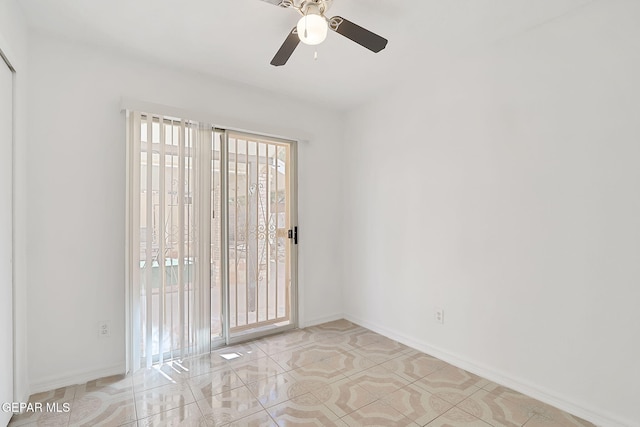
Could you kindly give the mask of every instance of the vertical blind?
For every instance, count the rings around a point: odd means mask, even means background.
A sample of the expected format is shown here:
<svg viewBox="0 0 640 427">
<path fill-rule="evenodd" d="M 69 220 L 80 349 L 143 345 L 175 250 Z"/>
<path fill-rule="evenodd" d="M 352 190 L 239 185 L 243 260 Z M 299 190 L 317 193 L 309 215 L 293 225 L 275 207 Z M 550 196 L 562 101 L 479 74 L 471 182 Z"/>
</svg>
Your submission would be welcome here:
<svg viewBox="0 0 640 427">
<path fill-rule="evenodd" d="M 133 298 L 129 309 L 133 325 L 130 347 L 132 370 L 168 359 L 182 358 L 192 354 L 209 352 L 211 343 L 211 239 L 212 226 L 214 175 L 212 166 L 214 134 L 212 125 L 139 112 L 128 112 L 128 255 L 128 276 Z"/>
<path fill-rule="evenodd" d="M 291 229 L 292 159 L 291 142 L 247 133 L 215 129 L 211 124 L 141 112 L 127 111 L 127 243 L 126 248 L 128 292 L 127 309 L 129 320 L 127 347 L 129 371 L 168 360 L 209 352 L 212 344 L 217 345 L 235 335 L 250 332 L 258 328 L 275 328 L 290 325 L 292 320 L 291 300 L 292 244 L 287 231 Z"/>
</svg>

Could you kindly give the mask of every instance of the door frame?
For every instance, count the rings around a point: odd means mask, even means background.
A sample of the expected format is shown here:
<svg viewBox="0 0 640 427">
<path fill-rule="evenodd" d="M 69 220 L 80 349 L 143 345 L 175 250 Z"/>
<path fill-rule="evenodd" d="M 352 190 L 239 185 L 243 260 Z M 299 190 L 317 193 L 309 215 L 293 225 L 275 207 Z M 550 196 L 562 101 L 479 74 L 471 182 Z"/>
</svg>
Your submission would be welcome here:
<svg viewBox="0 0 640 427">
<path fill-rule="evenodd" d="M 17 335 L 16 326 L 18 322 L 16 321 L 17 314 L 15 308 L 17 307 L 16 296 L 15 273 L 15 234 L 14 230 L 15 224 L 15 152 L 16 128 L 16 70 L 9 59 L 5 49 L 4 41 L 0 35 L 0 65 L 5 64 L 10 74 L 11 84 L 11 108 L 10 135 L 9 145 L 11 152 L 8 160 L 10 163 L 10 180 L 9 185 L 10 199 L 9 216 L 11 235 L 9 240 L 10 248 L 9 272 L 10 278 L 8 285 L 8 290 L 10 294 L 9 305 L 9 314 L 10 320 L 8 325 L 10 338 L 10 342 L 7 350 L 9 354 L 9 362 L 11 366 L 9 375 L 5 375 L 10 383 L 8 386 L 10 396 L 0 396 L 0 401 L 13 402 L 17 394 L 16 363 L 16 341 Z M 11 412 L 5 412 L 0 419 L 5 422 L 3 418 L 8 416 L 7 423 L 13 415 Z"/>
<path fill-rule="evenodd" d="M 290 176 L 289 180 L 290 198 L 290 227 L 298 227 L 298 141 L 272 137 L 250 132 L 226 128 L 216 128 L 215 131 L 220 133 L 222 137 L 220 146 L 221 150 L 221 200 L 225 201 L 221 205 L 222 266 L 221 271 L 223 295 L 222 294 L 223 336 L 224 344 L 215 346 L 212 340 L 212 348 L 218 348 L 224 345 L 231 345 L 297 328 L 299 320 L 298 293 L 298 244 L 290 241 L 290 320 L 288 325 L 280 326 L 267 326 L 261 327 L 257 330 L 250 329 L 232 336 L 230 331 L 229 264 L 229 208 L 228 204 L 229 194 L 228 180 L 229 174 L 228 162 L 229 156 L 229 133 L 265 141 L 269 141 L 280 144 L 288 144 L 290 152 Z"/>
</svg>

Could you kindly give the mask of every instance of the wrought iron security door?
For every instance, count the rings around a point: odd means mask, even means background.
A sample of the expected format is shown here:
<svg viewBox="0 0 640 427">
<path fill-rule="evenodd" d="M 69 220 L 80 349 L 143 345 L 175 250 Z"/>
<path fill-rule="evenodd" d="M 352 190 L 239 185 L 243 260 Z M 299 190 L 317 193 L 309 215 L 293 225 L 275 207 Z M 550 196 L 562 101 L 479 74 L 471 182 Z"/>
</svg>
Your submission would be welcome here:
<svg viewBox="0 0 640 427">
<path fill-rule="evenodd" d="M 283 326 L 292 323 L 292 289 L 294 241 L 289 238 L 293 216 L 293 167 L 292 144 L 243 133 L 229 132 L 227 136 L 228 158 L 228 273 L 229 326 L 231 334 L 268 326 Z"/>
</svg>

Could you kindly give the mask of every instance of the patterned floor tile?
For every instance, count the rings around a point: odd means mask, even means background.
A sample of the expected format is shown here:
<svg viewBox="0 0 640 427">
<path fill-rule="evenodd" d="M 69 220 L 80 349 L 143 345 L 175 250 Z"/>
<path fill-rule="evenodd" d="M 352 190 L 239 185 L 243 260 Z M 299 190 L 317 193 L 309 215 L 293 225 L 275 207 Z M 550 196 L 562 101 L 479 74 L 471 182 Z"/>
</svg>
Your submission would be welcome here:
<svg viewBox="0 0 640 427">
<path fill-rule="evenodd" d="M 323 361 L 315 363 L 288 372 L 298 383 L 302 387 L 307 391 L 312 391 L 315 389 L 340 380 L 345 378 L 345 375 L 332 369 L 332 367 Z"/>
<path fill-rule="evenodd" d="M 385 427 L 393 426 L 396 427 L 418 427 L 418 425 L 390 406 L 378 401 L 365 406 L 353 412 L 341 419 L 346 422 L 349 427 L 378 427 L 376 426 Z"/>
<path fill-rule="evenodd" d="M 241 380 L 246 384 L 277 375 L 285 372 L 283 368 L 281 367 L 274 361 L 268 357 L 266 358 L 262 358 L 236 365 L 233 365 L 233 369 Z"/>
<path fill-rule="evenodd" d="M 284 402 L 268 409 L 269 413 L 279 426 L 311 426 L 328 427 L 337 425 L 338 417 L 316 398 L 309 394 L 307 394 L 308 399 L 302 402 L 295 403 L 291 401 Z"/>
<path fill-rule="evenodd" d="M 521 393 L 507 387 L 502 386 L 492 382 L 488 382 L 488 384 L 483 385 L 482 389 L 487 391 L 493 394 L 498 395 L 506 399 L 519 403 L 523 405 L 529 406 L 533 409 L 538 408 L 542 408 L 548 405 L 535 399 L 529 397 Z"/>
<path fill-rule="evenodd" d="M 507 400 L 516 404 L 525 410 L 530 417 L 537 414 L 543 414 L 547 413 L 550 406 L 546 404 L 509 388 L 492 383 L 488 383 L 490 384 L 483 386 L 483 390 L 485 390 L 495 397 Z"/>
<path fill-rule="evenodd" d="M 254 361 L 258 359 L 266 358 L 268 356 L 260 347 L 256 342 L 250 342 L 248 343 L 240 344 L 222 348 L 213 352 L 211 357 L 225 360 L 230 365 L 242 364 Z"/>
<path fill-rule="evenodd" d="M 383 363 L 382 366 L 402 377 L 412 381 L 420 379 L 448 365 L 446 363 L 438 359 L 423 353 L 415 352 L 409 352 Z"/>
<path fill-rule="evenodd" d="M 62 387 L 51 391 L 33 394 L 29 399 L 29 402 L 40 402 L 44 403 L 59 402 L 72 402 L 76 394 L 77 386 L 73 385 L 68 387 Z"/>
<path fill-rule="evenodd" d="M 227 390 L 221 393 L 214 395 L 207 399 L 197 401 L 198 406 L 202 412 L 213 425 L 218 426 L 224 425 L 253 414 L 263 409 L 257 399 L 251 393 L 245 385 L 238 388 Z"/>
<path fill-rule="evenodd" d="M 208 420 L 206 417 L 205 418 L 195 402 L 190 404 L 161 413 L 148 418 L 144 418 L 138 421 L 138 427 L 201 427 L 208 426 Z"/>
<path fill-rule="evenodd" d="M 354 347 L 361 347 L 373 344 L 385 337 L 381 335 L 366 329 L 365 329 L 359 333 L 350 334 L 350 338 L 348 344 Z"/>
<path fill-rule="evenodd" d="M 370 330 L 366 328 L 361 326 L 354 323 L 355 327 L 346 331 L 342 332 L 343 335 L 355 335 L 359 334 L 363 332 L 369 331 Z"/>
<path fill-rule="evenodd" d="M 403 352 L 391 352 L 387 350 L 383 350 L 366 347 L 361 347 L 354 350 L 354 354 L 358 354 L 370 360 L 376 364 L 381 364 L 389 361 L 403 355 Z"/>
<path fill-rule="evenodd" d="M 466 412 L 454 407 L 427 425 L 429 427 L 491 427 L 491 425 Z"/>
<path fill-rule="evenodd" d="M 331 322 L 304 329 L 312 332 L 312 339 L 317 342 L 331 342 L 335 344 L 348 344 L 349 341 L 352 334 L 359 334 L 367 331 L 367 330 L 346 320 L 342 320 L 340 321 Z"/>
<path fill-rule="evenodd" d="M 334 332 L 318 332 L 313 335 L 314 342 L 322 344 L 328 343 L 334 345 L 342 346 L 346 348 L 351 349 L 356 348 L 349 344 L 351 341 L 353 336 L 364 332 L 364 329 L 360 329 L 342 333 Z"/>
<path fill-rule="evenodd" d="M 29 402 L 70 404 L 70 412 L 36 412 L 14 415 L 9 426 L 161 426 L 340 426 L 376 426 L 428 425 L 434 427 L 595 427 L 590 423 L 518 392 L 491 382 L 345 320 L 339 320 L 303 329 L 297 329 L 244 344 L 219 349 L 207 355 L 172 361 L 125 376 L 114 376 L 31 396 Z"/>
<path fill-rule="evenodd" d="M 131 376 L 119 375 L 115 375 L 87 382 L 87 383 L 76 386 L 75 400 L 77 400 L 85 396 L 85 395 L 98 396 L 103 399 L 118 398 L 116 397 L 133 394 L 133 382 Z"/>
<path fill-rule="evenodd" d="M 587 421 L 554 408 L 546 411 L 546 415 L 533 415 L 529 421 L 525 425 L 525 427 L 595 427 L 594 424 Z"/>
<path fill-rule="evenodd" d="M 71 426 L 82 426 L 91 427 L 96 425 L 107 426 L 119 426 L 136 421 L 137 417 L 133 391 L 129 391 L 123 394 L 119 393 L 114 396 L 98 392 L 89 392 L 74 400 L 71 409 L 69 421 Z"/>
<path fill-rule="evenodd" d="M 262 410 L 247 417 L 237 420 L 225 425 L 224 427 L 278 427 L 274 420 L 271 417 L 266 410 Z"/>
<path fill-rule="evenodd" d="M 176 408 L 192 403 L 195 399 L 187 383 L 181 383 L 179 384 L 173 384 L 154 388 L 135 394 L 135 400 L 137 415 L 139 419 L 149 417 Z"/>
<path fill-rule="evenodd" d="M 480 390 L 457 405 L 457 407 L 489 423 L 495 427 L 521 427 L 531 418 L 531 414 L 522 406 L 516 403 L 506 399 L 498 394 L 489 392 L 485 390 Z"/>
<path fill-rule="evenodd" d="M 58 427 L 65 427 L 69 425 L 70 413 L 46 412 L 38 412 L 32 413 L 15 414 L 11 419 L 7 427 L 28 426 L 30 427 L 35 426 Z"/>
<path fill-rule="evenodd" d="M 390 394 L 399 389 L 409 384 L 409 381 L 380 366 L 375 366 L 355 374 L 349 377 L 353 381 L 360 386 L 364 388 L 377 398 L 380 398 Z"/>
<path fill-rule="evenodd" d="M 440 398 L 454 404 L 458 403 L 477 391 L 483 385 L 488 381 L 463 370 L 452 366 L 448 366 L 416 381 L 415 384 Z"/>
<path fill-rule="evenodd" d="M 73 407 L 73 402 L 76 394 L 77 386 L 75 386 L 63 387 L 51 391 L 34 394 L 28 400 L 29 403 L 41 403 L 43 410 L 34 412 L 27 412 L 19 414 L 14 414 L 10 421 L 9 426 L 23 426 L 30 425 L 65 426 L 69 424 L 70 412 L 46 412 L 46 404 L 54 404 L 63 409 L 63 405 L 67 404 Z"/>
<path fill-rule="evenodd" d="M 286 371 L 302 367 L 306 365 L 324 360 L 335 356 L 347 353 L 351 348 L 345 345 L 337 345 L 330 343 L 315 343 L 303 347 L 299 347 L 272 355 L 271 358 L 279 364 Z"/>
<path fill-rule="evenodd" d="M 284 373 L 252 383 L 247 386 L 251 392 L 266 409 L 289 400 L 296 402 L 296 398 L 301 395 L 308 393 L 309 390 L 302 384 L 297 381 L 290 375 Z"/>
<path fill-rule="evenodd" d="M 317 331 L 312 333 L 311 338 L 313 342 L 320 343 L 325 343 L 329 342 L 330 343 L 341 344 L 345 345 L 348 344 L 348 339 L 343 339 L 344 335 L 342 333 L 334 331 Z"/>
<path fill-rule="evenodd" d="M 322 364 L 333 371 L 341 373 L 347 376 L 353 375 L 357 373 L 370 368 L 376 365 L 376 363 L 353 351 L 343 353 L 322 361 Z"/>
<path fill-rule="evenodd" d="M 179 372 L 165 366 L 157 367 L 143 368 L 132 375 L 132 379 L 134 391 L 136 393 L 158 387 L 186 382 L 188 380 L 188 376 L 186 372 Z"/>
<path fill-rule="evenodd" d="M 212 353 L 205 355 L 186 359 L 179 363 L 185 371 L 186 369 L 188 377 L 193 377 L 197 376 L 228 367 L 227 359 L 221 358 L 219 354 Z"/>
<path fill-rule="evenodd" d="M 7 427 L 21 426 L 36 427 L 66 427 L 69 425 L 70 413 L 59 412 L 42 412 L 38 413 L 27 421 L 25 419 L 17 417 L 16 414 L 10 421 Z"/>
<path fill-rule="evenodd" d="M 507 400 L 519 406 L 526 413 L 533 418 L 527 423 L 543 425 L 546 424 L 550 427 L 556 425 L 560 425 L 568 427 L 573 426 L 582 426 L 586 425 L 591 426 L 592 424 L 584 420 L 578 418 L 547 404 L 506 387 L 492 384 L 484 388 L 490 390 L 491 395 Z"/>
<path fill-rule="evenodd" d="M 411 348 L 405 345 L 398 342 L 385 337 L 381 337 L 380 339 L 370 344 L 364 345 L 362 349 L 364 351 L 373 351 L 386 352 L 390 354 L 398 354 L 405 353 L 412 350 Z"/>
<path fill-rule="evenodd" d="M 397 410 L 408 418 L 420 425 L 424 425 L 433 420 L 451 408 L 453 405 L 412 384 L 396 391 L 389 395 L 382 398 L 381 401 Z"/>
<path fill-rule="evenodd" d="M 307 355 L 305 347 L 297 347 L 292 349 L 291 349 L 271 355 L 270 358 L 280 365 L 284 371 L 289 371 L 316 362 L 316 361 Z"/>
<path fill-rule="evenodd" d="M 211 397 L 213 395 L 225 390 L 241 387 L 243 383 L 234 370 L 227 366 L 225 368 L 195 377 L 189 379 L 188 384 L 194 396 L 195 400 L 199 400 Z"/>
<path fill-rule="evenodd" d="M 337 344 L 333 342 L 319 342 L 305 346 L 306 352 L 310 358 L 314 359 L 314 361 L 320 361 L 324 360 L 343 354 L 347 353 L 355 349 L 347 344 Z"/>
<path fill-rule="evenodd" d="M 376 400 L 375 396 L 364 388 L 360 386 L 354 381 L 349 378 L 346 378 L 333 383 L 324 385 L 313 390 L 312 393 L 315 396 L 332 411 L 340 417 L 342 417 Z"/>
<path fill-rule="evenodd" d="M 166 375 L 172 378 L 177 382 L 181 382 L 185 381 L 189 376 L 194 375 L 191 371 L 186 365 L 186 361 L 176 360 L 178 359 L 165 362 L 160 366 L 156 368 Z"/>
<path fill-rule="evenodd" d="M 312 333 L 305 330 L 295 329 L 295 330 L 276 335 L 259 340 L 255 342 L 258 347 L 268 355 L 271 355 L 295 348 L 300 347 L 313 342 Z"/>
<path fill-rule="evenodd" d="M 307 329 L 317 330 L 342 332 L 342 333 L 363 328 L 345 319 L 334 320 L 336 321 L 327 322 Z"/>
</svg>

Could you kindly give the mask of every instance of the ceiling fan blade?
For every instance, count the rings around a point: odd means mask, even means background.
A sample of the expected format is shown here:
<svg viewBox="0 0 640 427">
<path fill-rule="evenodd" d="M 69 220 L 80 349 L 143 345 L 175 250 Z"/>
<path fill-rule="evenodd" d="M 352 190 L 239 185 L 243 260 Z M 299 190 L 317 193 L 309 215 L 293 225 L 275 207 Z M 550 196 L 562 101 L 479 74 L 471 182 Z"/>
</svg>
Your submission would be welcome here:
<svg viewBox="0 0 640 427">
<path fill-rule="evenodd" d="M 329 21 L 329 28 L 368 49 L 376 53 L 382 50 L 386 47 L 388 40 L 370 31 L 339 16 L 334 16 Z"/>
<path fill-rule="evenodd" d="M 274 57 L 269 64 L 276 66 L 280 66 L 285 65 L 288 60 L 296 48 L 300 41 L 297 33 L 297 29 L 298 28 L 294 27 L 287 37 L 282 45 Z"/>
<path fill-rule="evenodd" d="M 292 5 L 292 1 L 290 0 L 262 0 L 262 1 L 278 6 L 285 8 L 291 7 Z"/>
</svg>

